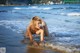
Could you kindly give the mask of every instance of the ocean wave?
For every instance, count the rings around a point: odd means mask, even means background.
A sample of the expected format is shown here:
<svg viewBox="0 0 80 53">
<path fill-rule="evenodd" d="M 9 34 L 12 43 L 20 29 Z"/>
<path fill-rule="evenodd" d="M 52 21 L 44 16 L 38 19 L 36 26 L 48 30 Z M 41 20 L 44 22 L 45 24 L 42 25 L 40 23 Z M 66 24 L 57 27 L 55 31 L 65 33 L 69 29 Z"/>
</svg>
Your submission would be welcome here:
<svg viewBox="0 0 80 53">
<path fill-rule="evenodd" d="M 80 13 L 69 13 L 66 15 L 71 16 L 80 16 Z"/>
<path fill-rule="evenodd" d="M 0 10 L 0 12 L 8 12 L 8 10 Z"/>
<path fill-rule="evenodd" d="M 18 33 L 22 33 L 23 30 L 26 29 L 26 25 L 29 24 L 25 21 L 21 21 L 17 20 L 18 21 L 14 21 L 10 20 L 12 21 L 6 20 L 2 20 L 1 22 L 0 20 L 0 25 L 6 27 L 4 28 L 12 29 L 10 30 L 14 31 Z"/>
<path fill-rule="evenodd" d="M 38 8 L 38 6 L 31 6 L 33 7 L 29 7 L 32 8 Z"/>
<path fill-rule="evenodd" d="M 68 6 L 70 7 L 62 7 L 65 9 L 80 9 L 80 7 L 72 7 Z"/>
<path fill-rule="evenodd" d="M 44 7 L 32 6 L 31 9 L 35 9 L 42 10 L 49 10 L 53 8 L 49 7 Z"/>
<path fill-rule="evenodd" d="M 43 47 L 41 48 L 48 48 L 53 50 L 58 51 L 62 53 L 74 53 L 79 52 L 78 53 L 80 52 L 80 47 L 78 48 L 75 47 L 77 46 L 70 45 L 59 43 L 54 42 L 50 42 L 51 40 L 48 41 L 45 41 L 39 45 L 42 46 L 39 48 Z M 53 37 L 49 37 L 47 38 L 53 40 L 54 38 L 53 39 L 52 38 Z M 31 47 L 36 47 L 32 45 Z M 29 44 L 28 46 L 30 46 Z M 66 37 L 66 39 L 67 39 L 67 38 Z M 70 39 L 70 38 L 69 37 L 69 39 Z M 76 52 L 74 52 L 74 51 L 75 51 Z"/>
<path fill-rule="evenodd" d="M 71 16 L 80 16 L 80 13 L 76 12 L 73 12 L 69 13 L 60 13 L 60 15 L 64 15 Z"/>
<path fill-rule="evenodd" d="M 45 10 L 52 10 L 50 9 L 56 10 L 54 9 L 58 10 L 61 9 L 65 10 L 74 9 L 80 9 L 79 7 L 75 8 L 77 7 L 55 7 L 51 6 L 53 7 L 46 6 L 48 7 L 38 6 L 29 6 L 25 7 L 15 7 L 12 9 L 18 9 L 16 10 L 23 9 L 32 9 Z"/>
<path fill-rule="evenodd" d="M 28 10 L 32 9 L 43 10 L 49 10 L 53 8 L 51 7 L 41 7 L 35 6 L 31 6 L 29 7 L 24 7 L 26 8 L 22 7 L 24 8 L 18 7 L 17 7 L 12 8 L 18 10 L 23 9 L 30 9 Z"/>
<path fill-rule="evenodd" d="M 56 9 L 61 9 L 65 10 L 74 9 L 80 9 L 79 7 L 56 7 L 50 6 L 52 7 L 46 6 L 48 7 L 36 6 L 31 6 L 28 8 L 37 9 L 41 9 L 45 10 Z"/>
<path fill-rule="evenodd" d="M 23 8 L 16 7 L 13 9 L 18 9 L 18 10 Z"/>
<path fill-rule="evenodd" d="M 48 7 L 46 8 L 43 8 L 43 10 L 49 10 L 53 8 Z"/>
</svg>

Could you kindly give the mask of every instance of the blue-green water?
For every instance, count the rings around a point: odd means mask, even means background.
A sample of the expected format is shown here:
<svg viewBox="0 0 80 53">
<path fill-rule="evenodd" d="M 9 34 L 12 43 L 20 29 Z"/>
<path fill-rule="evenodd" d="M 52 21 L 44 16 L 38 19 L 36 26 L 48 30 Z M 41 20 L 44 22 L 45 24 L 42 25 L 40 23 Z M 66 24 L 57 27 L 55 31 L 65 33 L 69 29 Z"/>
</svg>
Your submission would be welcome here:
<svg viewBox="0 0 80 53">
<path fill-rule="evenodd" d="M 9 48 L 6 50 L 10 51 L 8 50 L 11 49 L 11 51 L 15 51 L 13 53 L 15 53 L 16 50 L 18 53 L 22 52 L 21 53 L 23 53 L 23 52 L 25 53 L 25 51 L 26 50 L 20 50 L 25 48 L 25 45 L 20 43 L 20 40 L 24 39 L 23 38 L 23 34 L 25 31 L 30 21 L 33 16 L 39 16 L 41 18 L 47 23 L 49 31 L 52 35 L 55 34 L 54 37 L 56 38 L 52 40 L 50 40 L 59 44 L 73 45 L 78 46 L 80 45 L 80 4 L 74 4 L 68 5 L 70 4 L 66 4 L 64 5 L 43 5 L 27 6 L 0 6 L 0 47 L 5 47 Z M 12 53 L 13 52 L 6 52 L 8 53 Z M 18 48 L 17 50 L 14 48 Z"/>
</svg>

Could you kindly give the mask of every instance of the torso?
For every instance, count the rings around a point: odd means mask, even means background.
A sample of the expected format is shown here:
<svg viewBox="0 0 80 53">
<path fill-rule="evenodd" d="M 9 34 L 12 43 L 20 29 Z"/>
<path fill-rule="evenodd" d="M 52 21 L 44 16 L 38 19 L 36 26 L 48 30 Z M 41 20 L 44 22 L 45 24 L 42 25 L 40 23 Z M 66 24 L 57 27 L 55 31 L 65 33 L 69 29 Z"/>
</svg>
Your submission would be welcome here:
<svg viewBox="0 0 80 53">
<path fill-rule="evenodd" d="M 40 30 L 32 26 L 30 27 L 31 29 L 30 28 L 31 32 L 31 33 L 36 34 L 36 31 Z"/>
</svg>

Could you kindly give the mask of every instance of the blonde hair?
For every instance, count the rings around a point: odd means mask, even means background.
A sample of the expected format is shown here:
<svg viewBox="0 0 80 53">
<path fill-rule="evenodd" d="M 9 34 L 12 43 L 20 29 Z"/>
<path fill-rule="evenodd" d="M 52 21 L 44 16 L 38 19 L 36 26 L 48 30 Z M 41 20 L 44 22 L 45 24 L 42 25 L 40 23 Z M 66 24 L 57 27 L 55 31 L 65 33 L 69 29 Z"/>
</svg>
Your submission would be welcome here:
<svg viewBox="0 0 80 53">
<path fill-rule="evenodd" d="M 42 20 L 37 16 L 35 16 L 31 19 L 36 21 L 37 20 Z"/>
<path fill-rule="evenodd" d="M 40 21 L 41 23 L 41 19 L 37 16 L 34 16 L 31 21 L 30 24 L 31 25 L 34 27 L 36 26 L 35 21 Z"/>
</svg>

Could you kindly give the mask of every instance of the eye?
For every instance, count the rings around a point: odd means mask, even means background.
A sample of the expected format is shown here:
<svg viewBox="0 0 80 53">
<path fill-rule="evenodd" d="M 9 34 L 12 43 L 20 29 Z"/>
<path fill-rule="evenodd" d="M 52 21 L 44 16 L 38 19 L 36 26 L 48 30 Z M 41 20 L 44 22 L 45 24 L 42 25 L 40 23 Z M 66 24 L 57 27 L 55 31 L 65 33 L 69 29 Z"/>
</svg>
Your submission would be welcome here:
<svg viewBox="0 0 80 53">
<path fill-rule="evenodd" d="M 38 24 L 40 24 L 39 21 Z"/>
</svg>

